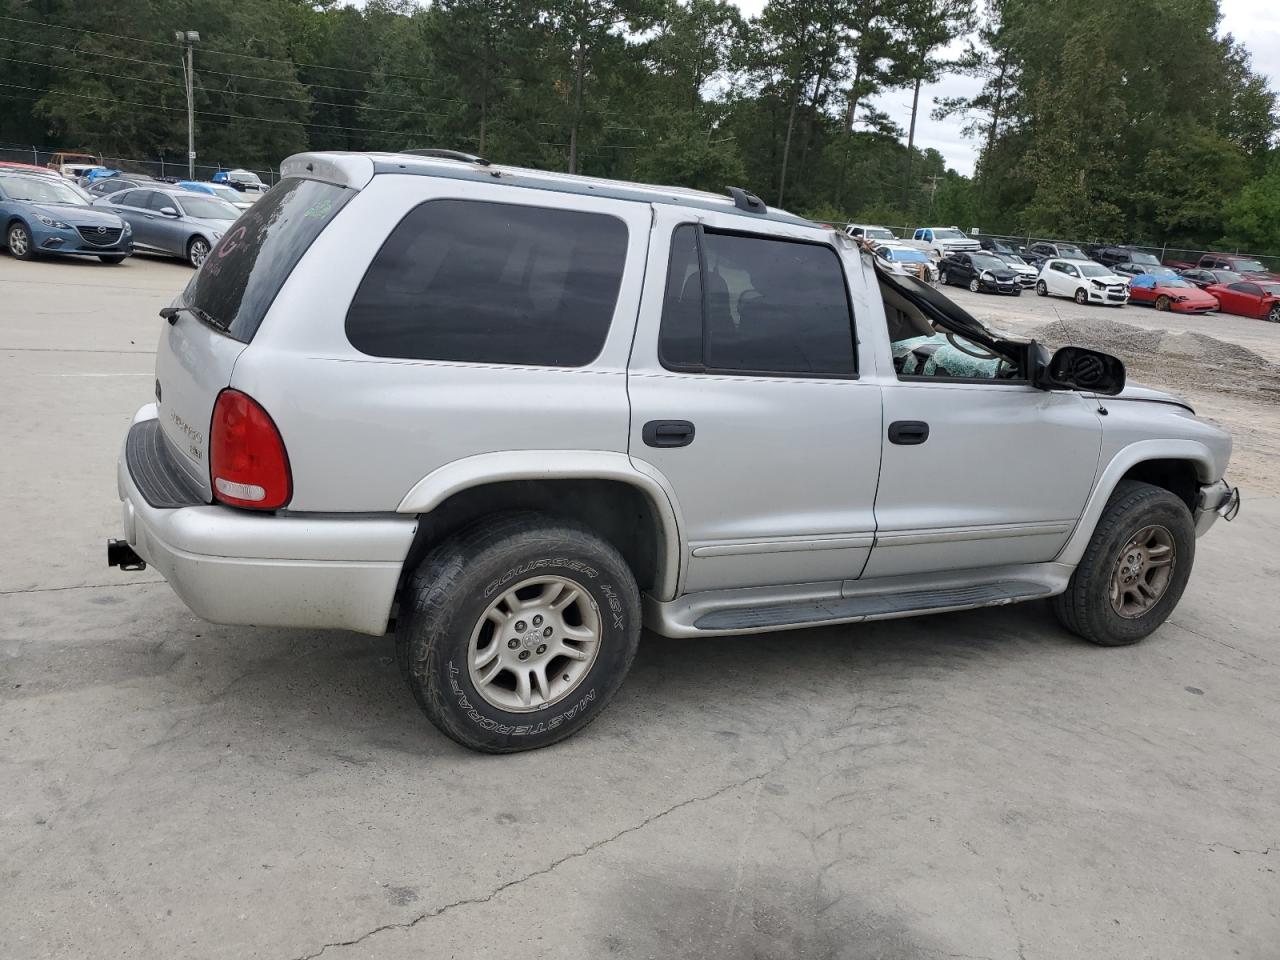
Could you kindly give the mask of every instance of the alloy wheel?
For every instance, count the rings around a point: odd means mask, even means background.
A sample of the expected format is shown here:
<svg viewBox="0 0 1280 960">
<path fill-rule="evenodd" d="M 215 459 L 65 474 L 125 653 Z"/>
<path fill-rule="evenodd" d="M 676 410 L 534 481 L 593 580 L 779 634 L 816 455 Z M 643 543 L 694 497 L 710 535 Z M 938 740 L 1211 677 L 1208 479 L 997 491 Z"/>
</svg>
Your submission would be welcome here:
<svg viewBox="0 0 1280 960">
<path fill-rule="evenodd" d="M 1274 305 L 1268 315 L 1269 322 L 1280 323 L 1280 304 Z"/>
<path fill-rule="evenodd" d="M 28 252 L 30 248 L 30 236 L 21 225 L 16 225 L 11 229 L 7 241 L 10 253 L 14 256 L 20 258 L 25 256 Z"/>
<path fill-rule="evenodd" d="M 545 708 L 571 694 L 591 670 L 599 651 L 602 628 L 601 613 L 589 593 L 575 582 L 561 577 L 549 576 L 528 579 L 505 591 L 487 607 L 473 631 L 467 653 L 470 678 L 477 692 L 492 706 L 514 713 L 527 713 Z"/>
<path fill-rule="evenodd" d="M 1047 284 L 1042 280 L 1036 282 L 1036 293 L 1040 296 L 1048 296 Z"/>
<path fill-rule="evenodd" d="M 1148 613 L 1163 596 L 1170 582 L 1176 561 L 1176 544 L 1170 531 L 1162 525 L 1150 525 L 1139 530 L 1122 549 L 1114 567 L 1110 588 L 1110 601 L 1113 609 L 1118 615 L 1127 619 L 1136 619 Z"/>
<path fill-rule="evenodd" d="M 1079 288 L 1076 292 L 1074 299 L 1077 304 L 1085 305 L 1088 301 L 1088 295 L 1084 288 Z"/>
<path fill-rule="evenodd" d="M 190 243 L 188 256 L 190 264 L 197 268 L 201 266 L 208 255 L 210 251 L 209 244 L 201 238 L 196 238 Z"/>
<path fill-rule="evenodd" d="M 1165 311 L 1169 309 L 1170 303 L 1168 296 L 1162 295 L 1155 300 L 1155 308 L 1159 311 Z"/>
<path fill-rule="evenodd" d="M 969 291 L 974 293 L 979 292 L 980 286 L 980 282 L 976 279 L 972 279 L 968 286 Z"/>
</svg>

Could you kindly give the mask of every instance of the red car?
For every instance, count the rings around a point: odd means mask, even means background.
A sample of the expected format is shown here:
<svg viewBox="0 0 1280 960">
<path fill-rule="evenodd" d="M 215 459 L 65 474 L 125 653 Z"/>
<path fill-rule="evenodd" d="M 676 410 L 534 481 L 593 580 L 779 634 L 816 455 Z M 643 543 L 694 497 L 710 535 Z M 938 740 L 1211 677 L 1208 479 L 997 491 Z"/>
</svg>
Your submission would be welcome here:
<svg viewBox="0 0 1280 960">
<path fill-rule="evenodd" d="M 1280 283 L 1249 280 L 1241 280 L 1228 284 L 1217 284 L 1206 287 L 1206 292 L 1216 297 L 1223 312 L 1280 323 Z"/>
<path fill-rule="evenodd" d="M 1203 313 L 1219 309 L 1219 302 L 1215 296 L 1188 280 L 1168 274 L 1146 273 L 1131 278 L 1129 291 L 1131 303 L 1153 304 L 1157 310 L 1170 310 L 1183 313 Z"/>
</svg>

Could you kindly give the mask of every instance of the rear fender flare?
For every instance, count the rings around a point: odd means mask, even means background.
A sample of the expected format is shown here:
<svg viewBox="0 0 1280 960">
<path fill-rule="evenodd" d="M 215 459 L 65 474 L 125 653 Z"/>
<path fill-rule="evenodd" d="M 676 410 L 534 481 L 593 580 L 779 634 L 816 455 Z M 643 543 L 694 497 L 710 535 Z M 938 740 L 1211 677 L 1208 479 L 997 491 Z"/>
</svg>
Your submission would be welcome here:
<svg viewBox="0 0 1280 960">
<path fill-rule="evenodd" d="M 481 454 L 454 461 L 431 472 L 412 487 L 396 509 L 397 513 L 418 515 L 429 512 L 453 495 L 470 488 L 492 483 L 516 480 L 544 480 L 585 479 L 622 481 L 640 490 L 651 502 L 661 527 L 662 545 L 661 567 L 655 592 L 659 600 L 675 599 L 684 551 L 680 533 L 683 526 L 674 491 L 660 471 L 643 461 L 633 461 L 626 453 L 609 451 L 521 450 Z"/>
<path fill-rule="evenodd" d="M 1200 483 L 1207 484 L 1217 480 L 1214 456 L 1208 446 L 1198 441 L 1183 439 L 1140 440 L 1121 449 L 1101 472 L 1072 533 L 1057 558 L 1056 562 L 1074 565 L 1078 564 L 1108 501 L 1120 481 L 1129 470 L 1142 462 L 1154 460 L 1184 460 L 1193 463 Z"/>
</svg>

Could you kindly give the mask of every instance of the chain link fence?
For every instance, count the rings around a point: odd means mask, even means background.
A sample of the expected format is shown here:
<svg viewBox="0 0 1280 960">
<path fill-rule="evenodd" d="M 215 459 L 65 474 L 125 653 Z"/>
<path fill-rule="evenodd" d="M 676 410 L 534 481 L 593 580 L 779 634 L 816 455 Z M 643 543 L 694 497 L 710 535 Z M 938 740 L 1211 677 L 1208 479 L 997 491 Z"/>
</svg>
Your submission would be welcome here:
<svg viewBox="0 0 1280 960">
<path fill-rule="evenodd" d="M 171 177 L 183 180 L 188 179 L 188 165 L 185 159 L 161 157 L 153 158 L 129 158 L 114 156 L 97 156 L 96 158 L 103 166 L 160 179 Z M 44 167 L 49 165 L 57 151 L 38 146 L 0 143 L 0 161 L 23 163 Z M 196 163 L 195 168 L 195 180 L 208 180 L 219 171 L 233 169 L 245 169 L 257 174 L 267 185 L 274 185 L 279 176 L 276 170 L 244 167 L 232 165 Z"/>
<path fill-rule="evenodd" d="M 1280 257 L 1268 255 L 1255 254 L 1237 249 L 1226 250 L 1220 249 L 1215 250 L 1186 248 L 1164 245 L 1120 244 L 1103 240 L 1082 240 L 1057 237 L 1043 237 L 1032 234 L 1022 235 L 1009 235 L 982 231 L 974 236 L 988 237 L 1005 242 L 1016 250 L 1038 242 L 1071 243 L 1088 253 L 1095 246 L 1122 245 L 1130 249 L 1153 254 L 1164 264 L 1197 265 L 1203 255 L 1211 253 L 1225 253 L 1257 260 L 1269 270 L 1280 272 Z M 888 229 L 901 239 L 911 239 L 916 228 L 912 227 L 889 226 Z"/>
</svg>

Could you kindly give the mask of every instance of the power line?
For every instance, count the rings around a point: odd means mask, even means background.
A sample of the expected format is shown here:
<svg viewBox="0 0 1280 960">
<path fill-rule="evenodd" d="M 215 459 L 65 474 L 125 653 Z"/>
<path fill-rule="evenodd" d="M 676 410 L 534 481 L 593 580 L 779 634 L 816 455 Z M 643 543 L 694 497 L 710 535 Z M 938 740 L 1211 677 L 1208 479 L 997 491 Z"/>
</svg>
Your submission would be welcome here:
<svg viewBox="0 0 1280 960">
<path fill-rule="evenodd" d="M 160 61 L 146 60 L 112 54 L 8 37 L 0 37 L 0 41 L 39 47 L 74 54 L 78 56 L 91 56 L 168 69 L 175 69 L 176 65 Z M 246 75 L 201 67 L 198 73 L 276 84 L 297 84 L 308 87 L 320 87 L 334 91 L 357 93 L 368 95 L 370 91 L 366 88 L 354 88 L 292 79 Z M 386 92 L 378 92 L 379 96 L 393 97 L 418 101 L 433 101 L 463 104 L 468 102 L 457 98 L 432 97 Z M 53 64 L 37 64 L 43 66 L 57 69 Z M 338 106 L 350 106 L 339 102 Z"/>
<path fill-rule="evenodd" d="M 173 48 L 172 43 L 114 34 L 0 15 L 0 19 L 48 29 L 55 29 L 168 48 Z M 297 61 L 235 53 L 208 48 L 202 48 L 202 52 L 228 57 L 317 69 L 325 69 L 365 75 L 369 73 L 368 69 L 349 68 L 318 64 L 301 63 Z M 391 74 L 383 75 L 400 79 L 421 80 L 429 82 L 434 78 L 415 75 Z"/>
</svg>

